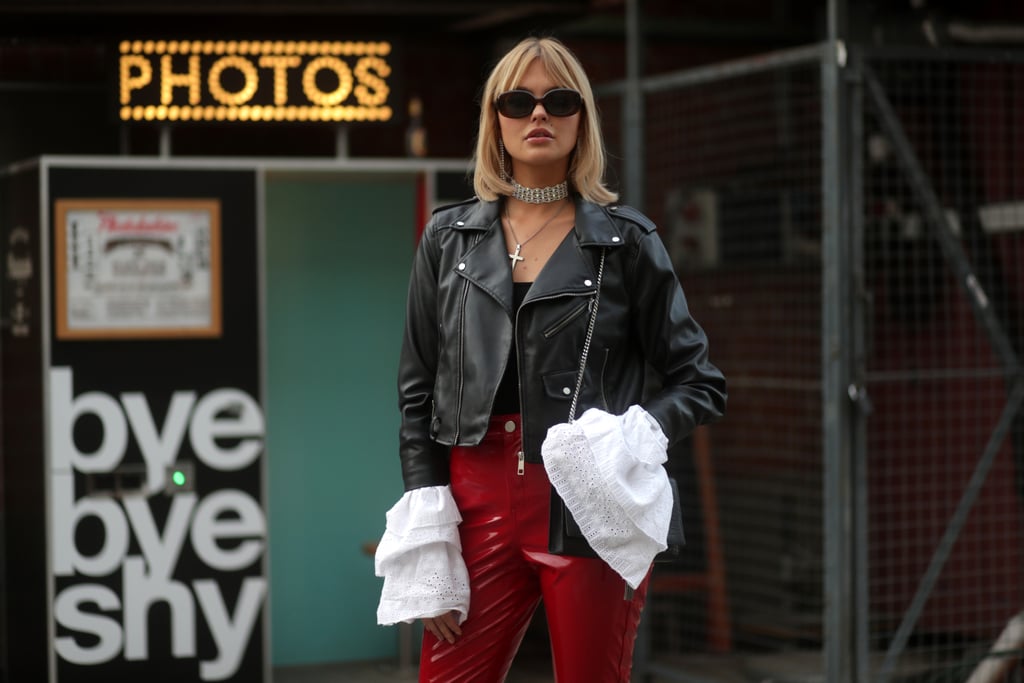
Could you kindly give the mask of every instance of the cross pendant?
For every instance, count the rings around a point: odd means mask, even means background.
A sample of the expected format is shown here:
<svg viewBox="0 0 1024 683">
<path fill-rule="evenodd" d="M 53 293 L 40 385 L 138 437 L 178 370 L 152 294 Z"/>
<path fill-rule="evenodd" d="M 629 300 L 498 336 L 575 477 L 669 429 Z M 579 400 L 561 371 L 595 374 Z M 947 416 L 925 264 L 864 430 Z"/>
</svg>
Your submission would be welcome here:
<svg viewBox="0 0 1024 683">
<path fill-rule="evenodd" d="M 522 244 L 517 244 L 514 253 L 509 253 L 508 256 L 510 259 L 511 264 L 511 268 L 513 271 L 518 262 L 526 259 L 520 256 L 521 248 Z"/>
</svg>

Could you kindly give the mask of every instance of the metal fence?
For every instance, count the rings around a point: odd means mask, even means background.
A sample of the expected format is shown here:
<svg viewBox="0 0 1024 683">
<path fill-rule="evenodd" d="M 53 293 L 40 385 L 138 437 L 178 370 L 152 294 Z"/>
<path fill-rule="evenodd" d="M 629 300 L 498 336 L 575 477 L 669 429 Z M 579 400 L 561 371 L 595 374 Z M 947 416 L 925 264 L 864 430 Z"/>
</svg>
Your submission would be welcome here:
<svg viewBox="0 0 1024 683">
<path fill-rule="evenodd" d="M 682 445 L 671 460 L 684 483 L 690 553 L 683 565 L 657 567 L 637 658 L 638 678 L 685 681 L 1020 681 L 1024 579 L 1024 381 L 1018 359 L 1024 339 L 1024 62 L 1018 54 L 954 50 L 868 52 L 830 43 L 642 80 L 645 210 L 661 227 L 694 313 L 710 335 L 713 358 L 729 379 L 728 417 Z M 622 86 L 598 89 L 614 170 L 623 172 Z"/>
<path fill-rule="evenodd" d="M 1021 460 L 1024 456 L 1024 390 L 1018 357 L 1024 341 L 1024 134 L 1020 126 L 1024 94 L 1024 61 L 1009 55 L 984 53 L 896 54 L 867 54 L 863 69 L 863 232 L 866 293 L 870 295 L 866 386 L 875 408 L 868 420 L 866 449 L 869 592 L 868 598 L 870 647 L 886 652 L 874 678 L 890 681 L 902 661 L 921 658 L 939 681 L 965 681 L 977 667 L 992 670 L 993 680 L 1022 680 L 1019 655 L 983 660 L 994 642 L 1024 607 Z M 1005 649 L 1018 649 L 1024 644 L 1019 635 Z"/>
</svg>

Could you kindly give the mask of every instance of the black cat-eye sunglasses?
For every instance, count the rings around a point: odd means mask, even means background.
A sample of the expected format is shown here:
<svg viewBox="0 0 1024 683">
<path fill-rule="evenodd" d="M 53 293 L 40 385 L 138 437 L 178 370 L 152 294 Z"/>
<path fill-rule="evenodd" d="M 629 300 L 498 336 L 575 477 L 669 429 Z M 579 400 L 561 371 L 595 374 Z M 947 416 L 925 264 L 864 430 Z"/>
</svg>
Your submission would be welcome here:
<svg viewBox="0 0 1024 683">
<path fill-rule="evenodd" d="M 523 118 L 529 116 L 539 102 L 550 116 L 566 117 L 578 113 L 582 106 L 582 97 L 578 91 L 566 88 L 558 88 L 549 91 L 539 98 L 535 97 L 531 92 L 524 90 L 513 90 L 503 93 L 496 98 L 495 106 L 499 113 L 508 118 Z"/>
</svg>

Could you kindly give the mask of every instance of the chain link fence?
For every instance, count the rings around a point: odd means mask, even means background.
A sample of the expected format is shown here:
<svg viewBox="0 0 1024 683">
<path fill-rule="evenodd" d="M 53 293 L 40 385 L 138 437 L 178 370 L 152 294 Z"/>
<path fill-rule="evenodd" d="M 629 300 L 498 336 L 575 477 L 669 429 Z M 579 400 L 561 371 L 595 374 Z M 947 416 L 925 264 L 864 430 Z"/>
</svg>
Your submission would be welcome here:
<svg viewBox="0 0 1024 683">
<path fill-rule="evenodd" d="M 926 53 L 868 53 L 865 60 L 862 156 L 865 292 L 868 298 L 866 385 L 875 409 L 868 419 L 867 464 L 870 591 L 868 596 L 870 649 L 886 653 L 872 680 L 891 680 L 899 662 L 915 657 L 926 662 L 931 681 L 966 681 L 980 665 L 975 680 L 1023 680 L 1018 655 L 982 661 L 1013 617 L 1024 609 L 1021 460 L 1024 456 L 1024 419 L 1018 354 L 1024 346 L 1024 135 L 1020 126 L 1024 92 L 1024 63 L 1007 55 L 975 52 Z M 1010 650 L 1024 646 L 1019 636 L 999 646 Z"/>
<path fill-rule="evenodd" d="M 826 658 L 845 663 L 847 681 L 1021 681 L 1017 616 L 1024 607 L 1022 596 L 1024 389 L 1017 355 L 1024 346 L 1024 63 L 1017 55 L 950 51 L 855 52 L 841 70 L 837 146 L 827 140 L 827 50 L 824 44 L 643 80 L 645 211 L 659 224 L 695 316 L 708 331 L 714 360 L 729 378 L 730 401 L 727 419 L 699 432 L 670 459 L 682 483 L 690 547 L 685 563 L 656 567 L 636 669 L 643 680 L 718 681 L 826 681 Z M 837 348 L 853 400 L 842 404 L 850 426 L 844 432 L 825 417 L 825 315 L 832 305 L 847 311 L 842 338 L 854 350 Z M 625 155 L 621 86 L 597 90 L 615 173 L 621 174 Z M 850 175 L 842 188 L 826 188 L 824 167 L 837 161 Z M 853 491 L 849 498 L 828 496 L 830 470 Z M 842 232 L 838 260 L 823 249 L 828 229 Z M 829 534 L 849 536 L 851 555 L 832 554 Z M 848 622 L 848 628 L 829 628 L 828 611 Z M 848 288 L 829 288 L 835 278 L 848 278 Z M 850 591 L 832 592 L 849 575 Z M 843 216 L 838 226 L 827 227 L 829 215 Z M 846 300 L 828 300 L 838 290 Z"/>
</svg>

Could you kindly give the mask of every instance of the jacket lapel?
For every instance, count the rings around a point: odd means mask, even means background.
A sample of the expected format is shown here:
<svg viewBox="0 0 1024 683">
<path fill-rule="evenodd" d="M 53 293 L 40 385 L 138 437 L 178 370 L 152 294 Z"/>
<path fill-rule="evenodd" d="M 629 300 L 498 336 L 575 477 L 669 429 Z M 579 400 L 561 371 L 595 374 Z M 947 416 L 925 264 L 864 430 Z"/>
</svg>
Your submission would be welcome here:
<svg viewBox="0 0 1024 683">
<path fill-rule="evenodd" d="M 526 301 L 565 294 L 574 295 L 593 293 L 596 277 L 597 248 L 615 248 L 623 245 L 620 229 L 601 206 L 575 198 L 575 228 L 557 248 L 539 274 L 526 297 Z M 508 253 L 500 223 L 499 202 L 480 202 L 453 224 L 454 229 L 469 231 L 483 231 L 481 239 L 463 255 L 456 267 L 458 272 L 497 300 L 511 316 L 512 310 L 512 284 L 509 275 Z"/>
<path fill-rule="evenodd" d="M 603 207 L 577 198 L 576 203 L 576 234 L 581 246 L 594 246 L 617 247 L 623 245 L 622 233 Z"/>
<path fill-rule="evenodd" d="M 557 248 L 538 275 L 525 298 L 524 303 L 542 298 L 566 294 L 582 294 L 594 291 L 594 283 L 596 279 L 596 272 L 592 263 L 584 249 L 578 244 L 571 231 Z"/>
<path fill-rule="evenodd" d="M 563 294 L 577 295 L 592 294 L 595 290 L 597 271 L 598 249 L 620 247 L 623 243 L 619 229 L 601 207 L 576 197 L 575 202 L 575 227 L 555 251 L 538 276 L 525 301 Z"/>
<path fill-rule="evenodd" d="M 509 275 L 508 255 L 497 209 L 497 202 L 481 202 L 476 209 L 465 216 L 455 227 L 461 230 L 482 230 L 483 234 L 478 242 L 465 253 L 456 266 L 457 272 L 498 301 L 510 316 L 512 312 L 512 284 Z"/>
</svg>

